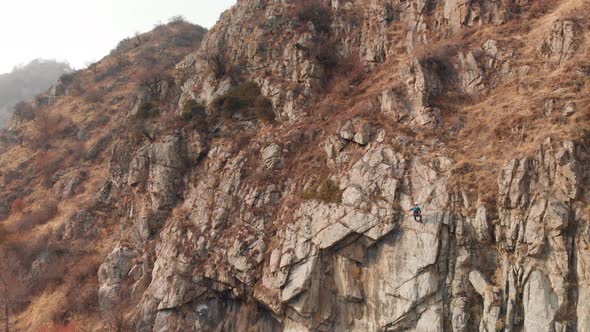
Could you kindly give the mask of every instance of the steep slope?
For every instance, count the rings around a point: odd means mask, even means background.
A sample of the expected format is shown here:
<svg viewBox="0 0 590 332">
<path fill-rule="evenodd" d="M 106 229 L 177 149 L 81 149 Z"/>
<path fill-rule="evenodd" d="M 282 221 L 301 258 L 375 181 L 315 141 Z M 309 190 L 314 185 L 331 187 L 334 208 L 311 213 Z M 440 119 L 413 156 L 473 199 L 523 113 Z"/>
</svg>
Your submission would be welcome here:
<svg viewBox="0 0 590 332">
<path fill-rule="evenodd" d="M 29 64 L 14 68 L 12 72 L 0 75 L 0 126 L 4 126 L 7 121 L 14 110 L 13 109 L 16 104 L 21 101 L 28 101 L 38 94 L 47 89 L 62 75 L 72 71 L 67 63 L 62 63 L 52 60 L 46 60 L 38 59 L 30 62 Z"/>
<path fill-rule="evenodd" d="M 47 331 L 50 324 L 76 321 L 81 329 L 99 325 L 102 320 L 97 314 L 97 271 L 100 264 L 119 238 L 117 213 L 95 198 L 108 174 L 110 147 L 113 141 L 127 133 L 136 133 L 141 138 L 142 132 L 133 130 L 135 124 L 144 120 L 139 116 L 129 117 L 128 111 L 135 101 L 138 93 L 147 89 L 155 82 L 168 85 L 168 91 L 158 91 L 158 98 L 173 98 L 174 81 L 171 75 L 175 64 L 199 46 L 206 30 L 181 21 L 159 26 L 150 32 L 121 42 L 108 56 L 84 70 L 65 75 L 50 89 L 22 107 L 11 120 L 10 125 L 1 135 L 1 190 L 0 257 L 4 265 L 0 277 L 10 285 L 8 293 L 3 288 L 0 298 L 7 301 L 11 313 L 9 328 L 18 331 Z M 141 108 L 141 113 L 147 116 L 158 111 L 161 102 L 155 99 L 151 108 Z"/>
<path fill-rule="evenodd" d="M 98 271 L 98 301 L 103 330 L 183 331 L 590 331 L 588 307 L 590 287 L 587 276 L 589 123 L 590 82 L 588 1 L 388 1 L 274 1 L 244 0 L 225 13 L 204 39 L 200 48 L 176 65 L 174 84 L 151 74 L 141 76 L 144 86 L 132 103 L 121 107 L 110 150 L 95 164 L 94 184 L 75 200 L 89 200 L 89 207 L 71 206 L 74 218 L 49 223 L 63 226 L 56 243 L 94 240 L 107 255 Z M 407 212 L 416 201 L 423 207 L 423 223 L 416 222 Z M 10 145 L 15 153 L 3 161 L 5 170 L 16 163 L 23 149 Z"/>
</svg>

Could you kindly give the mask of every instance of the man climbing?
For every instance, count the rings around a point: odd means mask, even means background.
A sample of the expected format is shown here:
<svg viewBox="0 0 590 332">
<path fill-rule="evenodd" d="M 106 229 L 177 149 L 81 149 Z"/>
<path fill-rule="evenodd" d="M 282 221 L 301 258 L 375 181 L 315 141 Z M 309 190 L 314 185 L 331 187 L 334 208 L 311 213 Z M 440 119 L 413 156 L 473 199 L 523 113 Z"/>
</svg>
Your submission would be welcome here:
<svg viewBox="0 0 590 332">
<path fill-rule="evenodd" d="M 422 219 L 421 210 L 419 206 L 418 202 L 415 202 L 415 206 L 411 209 L 409 210 L 413 212 L 414 220 L 418 222 L 422 222 Z"/>
</svg>

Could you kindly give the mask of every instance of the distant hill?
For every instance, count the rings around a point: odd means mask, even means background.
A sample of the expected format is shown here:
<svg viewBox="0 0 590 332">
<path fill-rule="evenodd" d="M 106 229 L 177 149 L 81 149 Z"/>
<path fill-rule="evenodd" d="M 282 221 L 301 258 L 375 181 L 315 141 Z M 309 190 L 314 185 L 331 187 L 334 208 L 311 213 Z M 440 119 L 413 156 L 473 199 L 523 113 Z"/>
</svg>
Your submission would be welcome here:
<svg viewBox="0 0 590 332">
<path fill-rule="evenodd" d="M 36 59 L 25 65 L 16 67 L 9 73 L 0 75 L 0 126 L 4 125 L 13 111 L 13 106 L 18 102 L 24 100 L 28 100 L 48 88 L 63 74 L 72 71 L 69 64 L 60 62 L 53 60 Z"/>
</svg>

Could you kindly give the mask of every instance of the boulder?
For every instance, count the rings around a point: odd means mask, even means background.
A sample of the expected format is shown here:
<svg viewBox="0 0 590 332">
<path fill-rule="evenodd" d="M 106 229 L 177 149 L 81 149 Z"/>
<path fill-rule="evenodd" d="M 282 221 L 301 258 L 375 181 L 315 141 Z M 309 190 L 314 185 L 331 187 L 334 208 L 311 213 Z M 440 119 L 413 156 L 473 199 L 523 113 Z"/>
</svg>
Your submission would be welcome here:
<svg viewBox="0 0 590 332">
<path fill-rule="evenodd" d="M 136 257 L 136 253 L 130 249 L 118 246 L 107 257 L 99 269 L 98 276 L 99 289 L 98 294 L 100 307 L 102 311 L 106 311 L 113 310 L 113 306 L 117 305 L 122 301 L 120 291 L 120 285 L 127 276 L 131 268 L 133 267 L 132 262 L 133 258 Z"/>
<path fill-rule="evenodd" d="M 274 169 L 280 166 L 283 156 L 282 146 L 273 143 L 262 150 L 261 155 L 264 164 L 267 169 Z"/>
<path fill-rule="evenodd" d="M 576 37 L 576 25 L 574 21 L 570 20 L 558 19 L 552 25 L 551 30 L 540 45 L 539 48 L 539 52 L 540 56 L 553 64 L 557 65 L 561 65 L 572 57 L 576 49 L 575 39 Z"/>
</svg>

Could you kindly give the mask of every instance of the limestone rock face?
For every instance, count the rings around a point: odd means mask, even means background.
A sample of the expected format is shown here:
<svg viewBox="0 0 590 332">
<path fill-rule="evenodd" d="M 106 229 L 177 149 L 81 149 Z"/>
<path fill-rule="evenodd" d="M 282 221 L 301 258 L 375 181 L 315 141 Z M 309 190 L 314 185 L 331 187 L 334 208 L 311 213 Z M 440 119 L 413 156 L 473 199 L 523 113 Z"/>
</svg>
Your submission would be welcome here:
<svg viewBox="0 0 590 332">
<path fill-rule="evenodd" d="M 262 150 L 262 154 L 261 156 L 265 166 L 270 169 L 274 169 L 280 165 L 283 157 L 282 153 L 283 153 L 281 146 L 277 144 L 271 144 Z"/>
<path fill-rule="evenodd" d="M 500 326 L 509 329 L 558 331 L 568 324 L 559 313 L 571 311 L 576 300 L 578 316 L 583 313 L 589 293 L 582 259 L 578 260 L 579 295 L 572 299 L 566 283 L 572 270 L 568 242 L 582 243 L 587 236 L 585 227 L 574 234 L 565 231 L 577 217 L 573 204 L 580 196 L 580 148 L 569 142 L 560 143 L 548 141 L 541 146 L 537 155 L 512 161 L 499 174 L 498 220 L 492 222 L 487 208 L 480 203 L 474 214 L 467 217 L 447 211 L 457 198 L 448 191 L 448 178 L 444 176 L 453 162 L 443 157 L 427 162 L 398 153 L 389 144 L 376 142 L 364 147 L 353 142 L 357 128 L 351 122 L 339 129 L 334 142 L 346 142 L 338 153 L 363 147 L 363 155 L 356 163 L 340 163 L 334 181 L 341 191 L 341 202 L 330 203 L 314 198 L 300 202 L 291 215 L 292 220 L 269 240 L 264 235 L 270 221 L 285 217 L 283 211 L 267 208 L 291 192 L 279 193 L 276 186 L 247 185 L 240 174 L 246 157 L 217 145 L 209 151 L 201 172 L 187 190 L 183 209 L 188 212 L 184 217 L 172 219 L 161 232 L 153 267 L 130 278 L 138 280 L 151 275 L 138 302 L 137 330 L 184 329 L 194 326 L 217 327 L 233 315 L 250 315 L 241 298 L 249 297 L 267 309 L 270 316 L 282 318 L 257 321 L 263 326 L 280 330 L 315 331 L 321 324 L 331 330 L 367 331 L 422 330 L 445 331 L 447 320 L 454 331 L 495 331 Z M 122 275 L 107 274 L 108 268 L 101 268 L 102 294 L 111 294 Z M 133 254 L 116 253 L 106 266 L 125 265 L 123 270 L 131 269 Z M 425 213 L 421 224 L 407 214 L 414 201 L 420 201 Z M 260 165 L 267 165 L 269 158 L 260 159 Z M 474 311 L 478 302 L 483 314 Z M 221 305 L 222 294 L 230 297 Z M 495 240 L 501 250 L 489 245 Z M 260 214 L 249 212 L 256 206 Z M 277 147 L 269 146 L 269 151 L 278 151 Z"/>
<path fill-rule="evenodd" d="M 516 325 L 523 323 L 526 330 L 543 330 L 550 331 L 559 330 L 560 326 L 567 326 L 568 321 L 559 321 L 558 311 L 567 311 L 573 304 L 574 299 L 570 297 L 567 285 L 568 276 L 572 268 L 569 258 L 573 253 L 567 244 L 574 239 L 565 232 L 573 217 L 572 205 L 579 195 L 581 166 L 576 159 L 577 149 L 573 143 L 567 141 L 561 145 L 547 141 L 541 148 L 539 153 L 535 158 L 516 160 L 504 169 L 499 177 L 500 193 L 500 228 L 496 229 L 497 237 L 509 252 L 508 256 L 517 259 L 513 267 L 505 266 L 508 275 L 510 300 L 515 302 L 514 297 L 524 296 L 523 313 L 514 305 L 508 305 L 507 322 Z"/>
<path fill-rule="evenodd" d="M 548 34 L 539 48 L 539 52 L 542 57 L 555 64 L 560 65 L 571 58 L 575 51 L 576 23 L 570 20 L 558 20 L 553 23 L 551 30 Z"/>
<path fill-rule="evenodd" d="M 414 59 L 405 69 L 401 74 L 405 81 L 405 86 L 397 89 L 388 89 L 383 91 L 380 99 L 382 112 L 397 121 L 411 126 L 420 127 L 428 127 L 432 128 L 437 127 L 440 123 L 440 110 L 431 106 L 431 100 L 440 94 L 443 88 L 442 80 L 438 75 L 438 64 L 431 61 L 424 63 Z"/>
<path fill-rule="evenodd" d="M 68 198 L 73 195 L 77 187 L 81 185 L 84 180 L 85 182 L 87 175 L 83 172 L 73 171 L 60 177 L 54 185 L 53 189 L 56 197 L 60 199 Z"/>
<path fill-rule="evenodd" d="M 61 227 L 56 231 L 55 235 L 58 240 L 69 240 L 78 239 L 86 236 L 90 237 L 98 232 L 98 229 L 96 225 L 97 219 L 96 215 L 86 210 L 82 210 L 81 212 L 75 213 L 69 217 L 67 222 Z"/>
<path fill-rule="evenodd" d="M 98 293 L 101 310 L 105 311 L 110 310 L 122 301 L 121 298 L 121 283 L 127 276 L 132 266 L 131 261 L 137 255 L 131 250 L 124 247 L 116 247 L 111 253 L 100 267 L 98 274 L 99 289 Z"/>
<path fill-rule="evenodd" d="M 272 127 L 241 118 L 240 124 L 210 123 L 207 132 L 186 127 L 171 134 L 160 128 L 139 144 L 117 139 L 112 146 L 108 177 L 95 200 L 117 209 L 122 236 L 120 245 L 109 255 L 99 270 L 100 300 L 105 308 L 127 293 L 133 306 L 131 321 L 136 331 L 513 331 L 590 331 L 589 224 L 586 206 L 589 150 L 578 142 L 548 140 L 541 144 L 526 141 L 526 148 L 536 152 L 516 156 L 499 168 L 491 190 L 498 200 L 472 195 L 457 178 L 462 175 L 453 153 L 436 134 L 446 129 L 447 114 L 457 114 L 457 132 L 466 114 L 443 108 L 448 88 L 475 101 L 503 83 L 513 84 L 516 93 L 531 87 L 525 84 L 538 68 L 516 57 L 504 30 L 493 38 L 474 42 L 448 57 L 417 53 L 433 39 L 457 36 L 467 27 L 504 23 L 526 7 L 527 1 L 330 0 L 318 2 L 325 21 L 305 18 L 297 2 L 244 0 L 222 15 L 198 51 L 177 64 L 178 108 L 193 99 L 206 105 L 243 81 L 254 81 L 272 105 L 278 121 Z M 341 58 L 357 59 L 362 74 L 391 62 L 397 65 L 393 75 L 351 88 L 356 91 L 344 101 L 365 98 L 350 114 L 330 111 L 331 98 L 315 105 L 327 88 L 325 79 L 334 74 L 324 48 Z M 572 56 L 576 28 L 560 20 L 547 38 L 541 54 L 550 62 L 562 64 Z M 570 96 L 539 98 L 539 111 L 549 117 L 560 111 L 565 116 L 555 121 L 576 121 L 584 106 Z M 67 223 L 64 238 L 92 235 L 91 218 L 81 213 Z M 416 201 L 423 210 L 422 220 L 415 220 L 410 211 Z M 249 142 L 236 144 L 236 136 L 243 133 Z M 141 94 L 134 109 L 143 109 Z M 405 43 L 400 43 L 399 34 L 407 34 Z M 472 30 L 464 38 L 473 39 Z"/>
<path fill-rule="evenodd" d="M 461 68 L 460 73 L 461 88 L 467 93 L 472 94 L 479 92 L 485 88 L 484 84 L 484 80 L 483 73 L 478 64 L 472 52 L 470 52 L 466 55 L 459 53 L 459 63 Z"/>
</svg>

